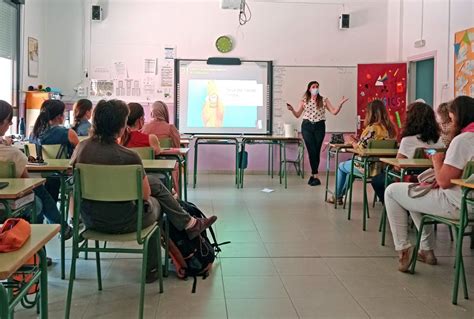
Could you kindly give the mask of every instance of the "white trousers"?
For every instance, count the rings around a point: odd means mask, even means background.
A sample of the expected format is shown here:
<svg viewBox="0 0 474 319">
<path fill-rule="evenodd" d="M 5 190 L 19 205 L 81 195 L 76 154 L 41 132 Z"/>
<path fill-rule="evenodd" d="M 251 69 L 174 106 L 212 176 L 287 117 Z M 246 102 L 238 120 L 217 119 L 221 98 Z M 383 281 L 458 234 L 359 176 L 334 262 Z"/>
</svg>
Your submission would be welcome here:
<svg viewBox="0 0 474 319">
<path fill-rule="evenodd" d="M 422 197 L 416 198 L 412 198 L 408 196 L 408 186 L 411 183 L 393 183 L 385 190 L 385 205 L 396 250 L 403 250 L 412 246 L 408 238 L 408 218 L 407 211 L 409 212 L 418 230 L 420 225 L 423 213 L 427 213 L 452 219 L 459 219 L 460 213 L 459 209 L 450 203 L 443 192 L 439 189 L 434 189 Z M 420 249 L 425 250 L 430 250 L 434 249 L 434 244 L 433 229 L 432 225 L 426 225 L 423 229 L 421 240 Z"/>
</svg>

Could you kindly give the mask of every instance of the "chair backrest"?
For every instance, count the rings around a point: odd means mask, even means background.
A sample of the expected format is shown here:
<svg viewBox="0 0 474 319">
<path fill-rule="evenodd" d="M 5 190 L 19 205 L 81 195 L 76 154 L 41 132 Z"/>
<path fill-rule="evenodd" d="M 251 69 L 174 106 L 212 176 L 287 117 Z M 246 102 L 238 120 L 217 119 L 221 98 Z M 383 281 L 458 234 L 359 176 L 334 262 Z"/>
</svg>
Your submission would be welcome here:
<svg viewBox="0 0 474 319">
<path fill-rule="evenodd" d="M 167 138 L 159 138 L 160 146 L 162 148 L 171 148 L 172 146 L 172 142 L 170 137 L 165 137 Z"/>
<path fill-rule="evenodd" d="M 465 179 L 469 178 L 473 173 L 474 175 L 474 161 L 469 161 L 466 165 L 463 172 L 462 178 Z"/>
<path fill-rule="evenodd" d="M 26 156 L 32 156 L 36 158 L 37 156 L 36 149 L 36 145 L 32 143 L 28 143 L 24 145 L 24 149 Z"/>
<path fill-rule="evenodd" d="M 421 148 L 416 148 L 414 155 L 414 159 L 419 159 L 428 158 L 428 157 L 425 152 L 426 149 L 430 149 L 432 148 L 419 147 Z M 446 148 L 433 148 L 438 152 L 446 152 Z"/>
<path fill-rule="evenodd" d="M 397 147 L 397 142 L 398 141 L 389 139 L 385 140 L 375 140 L 373 139 L 368 141 L 368 149 L 396 149 Z"/>
<path fill-rule="evenodd" d="M 103 165 L 81 164 L 76 164 L 75 169 L 75 182 L 75 186 L 79 188 L 81 198 L 90 200 L 101 201 L 131 201 L 143 198 L 142 191 L 143 167 L 140 165 Z"/>
<path fill-rule="evenodd" d="M 41 146 L 43 159 L 66 159 L 67 157 L 67 148 L 63 146 L 60 144 L 53 144 L 51 145 L 43 145 Z M 38 155 L 38 153 L 36 149 L 36 144 L 30 143 L 24 145 L 25 153 L 28 156 L 32 156 L 36 158 Z"/>
<path fill-rule="evenodd" d="M 154 149 L 151 147 L 138 147 L 134 148 L 129 148 L 134 151 L 139 155 L 141 159 L 150 160 L 155 158 Z"/>
<path fill-rule="evenodd" d="M 15 163 L 10 161 L 5 161 L 7 162 L 0 161 L 0 178 L 15 178 L 16 176 L 15 167 Z"/>
</svg>

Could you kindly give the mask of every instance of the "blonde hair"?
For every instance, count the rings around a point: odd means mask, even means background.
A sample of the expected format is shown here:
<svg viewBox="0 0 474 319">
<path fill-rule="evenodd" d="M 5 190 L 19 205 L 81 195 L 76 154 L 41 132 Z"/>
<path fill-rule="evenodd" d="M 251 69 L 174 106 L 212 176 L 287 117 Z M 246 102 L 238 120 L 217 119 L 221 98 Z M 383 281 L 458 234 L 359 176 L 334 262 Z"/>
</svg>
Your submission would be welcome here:
<svg viewBox="0 0 474 319">
<path fill-rule="evenodd" d="M 160 101 L 156 101 L 152 104 L 151 113 L 152 117 L 157 120 L 165 121 L 165 122 L 169 123 L 169 114 L 167 105 L 164 102 Z"/>
</svg>

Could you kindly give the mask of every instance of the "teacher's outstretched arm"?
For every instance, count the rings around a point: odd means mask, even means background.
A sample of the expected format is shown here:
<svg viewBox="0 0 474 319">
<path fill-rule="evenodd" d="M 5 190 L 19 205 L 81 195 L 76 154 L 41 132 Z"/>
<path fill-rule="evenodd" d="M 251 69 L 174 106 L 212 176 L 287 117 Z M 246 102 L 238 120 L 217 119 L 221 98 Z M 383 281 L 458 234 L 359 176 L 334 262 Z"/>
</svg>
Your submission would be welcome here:
<svg viewBox="0 0 474 319">
<path fill-rule="evenodd" d="M 324 104 L 326 108 L 331 114 L 336 115 L 340 112 L 341 109 L 343 104 L 349 100 L 349 98 L 346 98 L 343 96 L 337 107 L 333 106 L 329 99 L 327 98 L 324 99 Z"/>
<path fill-rule="evenodd" d="M 299 104 L 299 109 L 296 111 L 292 105 L 288 103 L 287 102 L 287 106 L 288 110 L 290 110 L 296 118 L 299 118 L 303 112 L 304 110 L 304 103 L 302 100 Z"/>
</svg>

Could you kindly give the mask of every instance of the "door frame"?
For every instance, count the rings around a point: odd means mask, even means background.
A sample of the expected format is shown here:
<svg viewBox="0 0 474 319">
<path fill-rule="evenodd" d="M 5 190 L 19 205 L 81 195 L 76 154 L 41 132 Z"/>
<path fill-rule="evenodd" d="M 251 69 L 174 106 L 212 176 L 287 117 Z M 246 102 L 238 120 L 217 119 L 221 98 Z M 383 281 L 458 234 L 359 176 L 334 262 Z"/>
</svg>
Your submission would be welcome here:
<svg viewBox="0 0 474 319">
<path fill-rule="evenodd" d="M 438 104 L 438 98 L 437 93 L 438 89 L 436 83 L 437 85 L 437 50 L 433 50 L 435 51 L 430 51 L 420 54 L 408 57 L 407 56 L 408 84 L 407 97 L 410 99 L 413 93 L 413 88 L 416 87 L 416 82 L 412 84 L 410 80 L 411 78 L 411 72 L 417 72 L 412 70 L 411 65 L 413 63 L 433 58 L 434 62 L 433 69 L 434 67 L 433 84 L 433 109 L 435 109 Z"/>
</svg>

